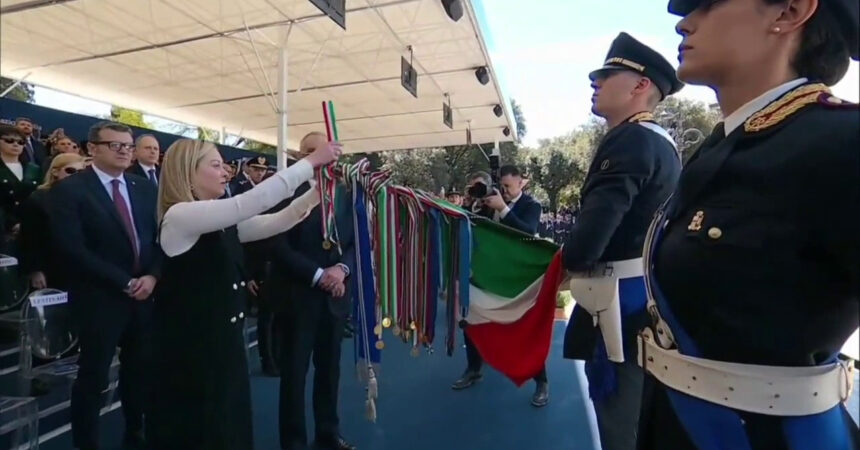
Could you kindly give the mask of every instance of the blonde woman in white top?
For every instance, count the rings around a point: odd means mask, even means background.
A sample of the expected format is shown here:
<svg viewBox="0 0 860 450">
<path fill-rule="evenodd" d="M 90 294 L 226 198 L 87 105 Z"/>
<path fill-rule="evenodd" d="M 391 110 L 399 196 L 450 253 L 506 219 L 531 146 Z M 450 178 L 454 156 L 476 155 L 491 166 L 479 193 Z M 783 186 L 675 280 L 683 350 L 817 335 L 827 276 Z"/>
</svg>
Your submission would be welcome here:
<svg viewBox="0 0 860 450">
<path fill-rule="evenodd" d="M 318 202 L 319 191 L 312 189 L 276 214 L 258 215 L 293 195 L 296 188 L 311 179 L 316 167 L 335 161 L 342 151 L 338 143 L 330 143 L 322 150 L 271 177 L 245 193 L 226 199 L 218 199 L 224 194 L 227 182 L 225 163 L 213 144 L 185 139 L 176 142 L 168 149 L 163 163 L 159 191 L 158 216 L 161 224 L 160 245 L 166 255 L 161 278 L 156 289 L 154 318 L 155 388 L 152 411 L 147 420 L 147 439 L 151 448 L 214 449 L 234 450 L 253 449 L 250 392 L 243 328 L 246 293 L 241 243 L 264 239 L 287 230 L 302 220 Z"/>
</svg>

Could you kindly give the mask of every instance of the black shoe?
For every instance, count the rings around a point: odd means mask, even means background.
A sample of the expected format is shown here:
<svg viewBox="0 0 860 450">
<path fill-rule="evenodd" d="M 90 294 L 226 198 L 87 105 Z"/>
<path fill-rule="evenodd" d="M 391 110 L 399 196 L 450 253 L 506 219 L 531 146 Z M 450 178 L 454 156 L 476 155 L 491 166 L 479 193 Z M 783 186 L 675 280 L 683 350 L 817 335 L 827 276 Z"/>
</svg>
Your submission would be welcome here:
<svg viewBox="0 0 860 450">
<path fill-rule="evenodd" d="M 356 450 L 357 447 L 349 443 L 339 435 L 324 437 L 317 437 L 317 438 L 314 444 L 315 449 L 322 450 Z"/>
<path fill-rule="evenodd" d="M 548 386 L 548 382 L 538 382 L 532 399 L 531 404 L 536 407 L 543 407 L 547 405 L 549 400 Z"/>
<path fill-rule="evenodd" d="M 452 389 L 457 390 L 462 390 L 470 387 L 482 379 L 483 375 L 479 372 L 467 370 L 461 377 L 452 384 Z"/>
</svg>

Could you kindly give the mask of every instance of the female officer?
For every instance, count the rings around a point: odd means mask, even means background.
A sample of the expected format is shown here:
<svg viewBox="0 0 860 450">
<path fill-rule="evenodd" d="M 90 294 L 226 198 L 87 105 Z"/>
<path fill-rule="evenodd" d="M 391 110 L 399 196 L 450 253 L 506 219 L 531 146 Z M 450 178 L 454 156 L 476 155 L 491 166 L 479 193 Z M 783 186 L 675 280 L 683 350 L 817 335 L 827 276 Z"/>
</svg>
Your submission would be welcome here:
<svg viewBox="0 0 860 450">
<path fill-rule="evenodd" d="M 858 1 L 851 0 L 671 0 L 668 11 L 684 17 L 676 27 L 681 37 L 678 75 L 683 82 L 713 87 L 725 118 L 692 157 L 682 173 L 677 190 L 655 219 L 646 248 L 646 268 L 654 327 L 641 333 L 641 363 L 648 373 L 640 423 L 639 449 L 857 449 L 859 433 L 842 404 L 847 394 L 847 369 L 836 359 L 841 346 L 857 327 L 860 290 L 860 113 L 857 106 L 834 98 L 827 89 L 845 75 L 851 58 L 858 58 Z"/>
</svg>

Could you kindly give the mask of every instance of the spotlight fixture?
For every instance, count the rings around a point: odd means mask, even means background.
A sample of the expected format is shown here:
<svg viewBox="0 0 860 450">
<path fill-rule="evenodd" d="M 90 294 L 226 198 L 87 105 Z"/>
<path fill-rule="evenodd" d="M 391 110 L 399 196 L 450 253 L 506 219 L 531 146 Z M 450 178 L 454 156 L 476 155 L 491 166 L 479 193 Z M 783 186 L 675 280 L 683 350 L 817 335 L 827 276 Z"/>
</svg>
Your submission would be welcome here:
<svg viewBox="0 0 860 450">
<path fill-rule="evenodd" d="M 506 137 L 510 136 L 510 131 L 509 127 L 505 126 L 502 131 L 505 137 L 506 135 Z"/>
<path fill-rule="evenodd" d="M 463 8 L 461 0 L 440 0 L 446 13 L 455 23 L 463 16 Z"/>
<path fill-rule="evenodd" d="M 480 67 L 475 71 L 475 75 L 477 79 L 482 85 L 486 85 L 489 81 L 489 73 L 486 67 Z"/>
<path fill-rule="evenodd" d="M 493 107 L 493 111 L 496 117 L 501 117 L 503 114 L 503 110 L 501 106 L 502 105 L 497 104 Z"/>
</svg>

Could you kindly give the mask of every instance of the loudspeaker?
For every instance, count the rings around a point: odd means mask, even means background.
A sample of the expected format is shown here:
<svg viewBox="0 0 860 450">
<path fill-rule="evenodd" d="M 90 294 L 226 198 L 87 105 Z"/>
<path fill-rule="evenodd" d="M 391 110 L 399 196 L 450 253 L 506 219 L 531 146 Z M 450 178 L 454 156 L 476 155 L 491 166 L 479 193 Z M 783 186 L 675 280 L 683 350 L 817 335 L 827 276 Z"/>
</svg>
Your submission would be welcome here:
<svg viewBox="0 0 860 450">
<path fill-rule="evenodd" d="M 510 130 L 508 126 L 504 127 L 502 131 L 505 137 L 510 136 Z"/>
<path fill-rule="evenodd" d="M 463 15 L 463 8 L 461 0 L 441 0 L 444 9 L 448 16 L 456 23 Z"/>
<path fill-rule="evenodd" d="M 411 64 L 403 57 L 401 59 L 401 84 L 406 90 L 416 98 L 417 98 L 417 72 Z"/>
<path fill-rule="evenodd" d="M 451 106 L 447 103 L 443 103 L 443 124 L 447 126 L 449 129 L 453 129 L 453 114 Z"/>
<path fill-rule="evenodd" d="M 493 108 L 493 111 L 496 116 L 497 117 L 501 117 L 503 113 L 503 110 L 501 106 L 501 105 L 496 104 Z"/>
<path fill-rule="evenodd" d="M 489 73 L 486 67 L 481 67 L 477 69 L 476 68 L 475 75 L 478 80 L 482 85 L 486 85 L 489 81 Z"/>
</svg>

